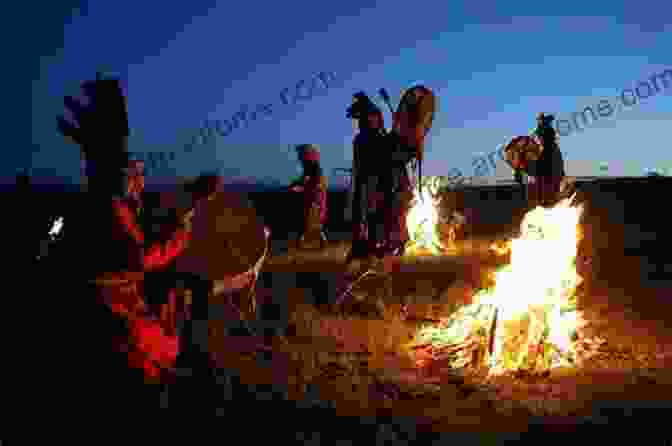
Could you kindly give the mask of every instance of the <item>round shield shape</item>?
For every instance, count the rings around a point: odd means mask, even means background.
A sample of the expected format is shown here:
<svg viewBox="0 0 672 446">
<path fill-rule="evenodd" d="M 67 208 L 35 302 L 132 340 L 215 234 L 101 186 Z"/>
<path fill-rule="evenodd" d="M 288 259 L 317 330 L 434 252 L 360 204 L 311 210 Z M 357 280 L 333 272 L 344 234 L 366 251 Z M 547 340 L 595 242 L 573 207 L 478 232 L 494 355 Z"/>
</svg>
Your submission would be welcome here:
<svg viewBox="0 0 672 446">
<path fill-rule="evenodd" d="M 417 85 L 406 90 L 403 94 L 397 110 L 396 117 L 395 130 L 404 142 L 410 146 L 418 149 L 417 159 L 423 159 L 424 141 L 432 126 L 436 109 L 436 97 L 430 89 L 422 85 Z"/>
<path fill-rule="evenodd" d="M 529 161 L 535 161 L 539 159 L 543 150 L 543 147 L 535 137 L 525 135 L 523 136 L 514 137 L 504 148 L 504 157 L 506 161 L 513 169 L 522 171 L 528 174 Z"/>
<path fill-rule="evenodd" d="M 198 206 L 192 221 L 193 232 L 191 242 L 186 250 L 176 261 L 177 271 L 194 273 L 208 279 L 216 280 L 246 272 L 253 268 L 264 254 L 266 245 L 266 237 L 264 225 L 253 207 L 243 194 L 221 191 L 210 200 L 204 201 Z"/>
</svg>

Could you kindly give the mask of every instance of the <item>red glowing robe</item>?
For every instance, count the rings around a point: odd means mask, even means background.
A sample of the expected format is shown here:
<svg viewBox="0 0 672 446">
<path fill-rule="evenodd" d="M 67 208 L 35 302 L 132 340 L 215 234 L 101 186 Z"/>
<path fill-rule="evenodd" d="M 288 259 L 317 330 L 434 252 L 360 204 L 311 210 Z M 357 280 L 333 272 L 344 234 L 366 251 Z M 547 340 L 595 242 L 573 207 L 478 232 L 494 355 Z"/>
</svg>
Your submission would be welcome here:
<svg viewBox="0 0 672 446">
<path fill-rule="evenodd" d="M 114 290 L 106 295 L 106 302 L 117 315 L 128 321 L 130 328 L 130 339 L 117 339 L 117 349 L 128 353 L 131 366 L 144 369 L 146 377 L 156 377 L 159 373 L 158 363 L 165 367 L 172 367 L 178 354 L 178 340 L 174 333 L 176 298 L 175 290 L 170 291 L 167 315 L 163 316 L 159 322 L 144 315 L 144 293 L 143 280 L 135 280 L 133 286 L 125 291 Z M 114 241 L 127 248 L 127 271 L 141 271 L 140 275 L 165 267 L 184 251 L 190 238 L 190 232 L 180 229 L 176 231 L 171 239 L 164 243 L 157 243 L 146 247 L 144 234 L 138 223 L 135 211 L 127 200 L 115 199 L 113 203 L 113 216 L 112 235 Z M 138 273 L 129 273 L 137 278 Z"/>
<path fill-rule="evenodd" d="M 291 190 L 304 194 L 304 224 L 306 230 L 320 227 L 326 223 L 328 211 L 327 200 L 327 177 L 321 176 L 318 181 L 310 181 L 310 177 L 305 177 L 299 182 L 295 183 L 291 186 Z"/>
<path fill-rule="evenodd" d="M 114 213 L 116 220 L 113 228 L 115 241 L 126 239 L 128 245 L 129 238 L 134 252 L 129 252 L 129 265 L 131 272 L 136 267 L 141 271 L 148 272 L 165 267 L 184 251 L 190 238 L 190 233 L 182 229 L 178 229 L 170 240 L 164 243 L 155 243 L 150 246 L 145 246 L 145 239 L 143 231 L 138 224 L 136 215 L 133 209 L 126 200 L 114 199 L 113 204 Z"/>
</svg>

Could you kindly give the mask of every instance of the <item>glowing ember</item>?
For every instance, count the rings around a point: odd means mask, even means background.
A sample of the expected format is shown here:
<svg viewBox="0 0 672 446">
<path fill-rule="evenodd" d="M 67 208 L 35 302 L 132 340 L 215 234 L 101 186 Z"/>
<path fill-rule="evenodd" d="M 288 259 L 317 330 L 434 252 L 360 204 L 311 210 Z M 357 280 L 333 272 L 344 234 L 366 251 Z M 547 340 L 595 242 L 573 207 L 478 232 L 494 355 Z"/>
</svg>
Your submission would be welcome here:
<svg viewBox="0 0 672 446">
<path fill-rule="evenodd" d="M 439 217 L 437 206 L 440 201 L 437 197 L 437 193 L 439 186 L 439 182 L 437 178 L 429 177 L 423 185 L 421 193 L 418 186 L 414 191 L 414 197 L 412 206 L 407 215 L 406 219 L 410 240 L 406 250 L 406 255 L 415 255 L 426 252 L 436 255 L 441 253 L 444 248 L 440 240 L 437 230 L 439 222 Z"/>
<path fill-rule="evenodd" d="M 572 364 L 574 360 L 572 345 L 577 325 L 577 315 L 575 310 L 574 293 L 581 280 L 576 271 L 577 246 L 579 239 L 579 224 L 582 208 L 572 206 L 573 196 L 548 209 L 539 207 L 529 212 L 523 220 L 521 237 L 510 242 L 511 263 L 495 273 L 495 287 L 479 292 L 474 298 L 474 303 L 463 308 L 438 326 L 424 329 L 418 333 L 417 341 L 432 349 L 432 359 L 446 358 L 452 367 L 470 367 L 490 366 L 490 374 L 523 369 L 541 371 L 559 366 Z"/>
</svg>

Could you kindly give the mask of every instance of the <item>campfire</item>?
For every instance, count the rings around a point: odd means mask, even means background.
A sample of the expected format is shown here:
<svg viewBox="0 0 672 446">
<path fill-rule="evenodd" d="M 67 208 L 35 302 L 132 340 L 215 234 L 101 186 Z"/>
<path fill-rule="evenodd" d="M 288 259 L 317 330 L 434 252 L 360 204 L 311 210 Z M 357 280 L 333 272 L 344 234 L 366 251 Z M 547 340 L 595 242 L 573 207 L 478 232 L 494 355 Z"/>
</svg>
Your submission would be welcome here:
<svg viewBox="0 0 672 446">
<path fill-rule="evenodd" d="M 539 207 L 532 210 L 523 218 L 520 237 L 507 243 L 511 256 L 510 263 L 495 273 L 495 286 L 476 293 L 473 302 L 439 323 L 419 330 L 413 344 L 417 365 L 422 366 L 441 361 L 451 368 L 485 369 L 490 376 L 514 371 L 544 372 L 559 366 L 571 366 L 575 361 L 573 342 L 576 336 L 577 320 L 575 291 L 582 279 L 576 272 L 577 245 L 580 238 L 579 220 L 582 213 L 582 206 L 573 206 L 573 196 L 563 200 L 551 209 Z M 432 215 L 424 206 L 417 210 Z"/>
<path fill-rule="evenodd" d="M 440 200 L 438 194 L 440 179 L 437 177 L 428 177 L 422 186 L 414 188 L 414 196 L 411 202 L 411 208 L 408 213 L 406 219 L 410 239 L 406 250 L 406 254 L 411 256 L 423 254 L 438 255 L 445 249 L 441 241 L 437 229 L 440 222 L 438 207 Z"/>
</svg>

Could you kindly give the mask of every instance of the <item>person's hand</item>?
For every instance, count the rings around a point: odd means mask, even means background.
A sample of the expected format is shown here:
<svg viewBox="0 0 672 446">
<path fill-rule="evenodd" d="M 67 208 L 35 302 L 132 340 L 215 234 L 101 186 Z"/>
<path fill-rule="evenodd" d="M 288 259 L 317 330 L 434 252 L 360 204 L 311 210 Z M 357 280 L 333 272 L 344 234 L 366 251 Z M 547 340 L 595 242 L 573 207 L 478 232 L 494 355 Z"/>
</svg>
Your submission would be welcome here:
<svg viewBox="0 0 672 446">
<path fill-rule="evenodd" d="M 84 103 L 70 96 L 64 98 L 65 107 L 72 115 L 74 122 L 70 122 L 63 116 L 57 116 L 57 129 L 63 136 L 79 145 L 88 162 L 95 158 L 98 162 L 105 161 L 124 162 L 123 155 L 127 155 L 127 140 L 130 133 L 127 114 L 126 99 L 123 94 L 119 80 L 111 78 L 104 79 L 101 74 L 97 74 L 96 80 L 83 82 L 81 88 L 88 103 Z"/>
<path fill-rule="evenodd" d="M 195 214 L 195 209 L 191 209 L 191 210 L 184 214 L 181 218 L 181 224 L 184 229 L 189 232 L 193 231 L 192 230 L 192 221 Z"/>
<path fill-rule="evenodd" d="M 252 283 L 256 276 L 255 271 L 250 271 L 245 273 L 231 277 L 231 278 L 227 279 L 228 284 L 233 290 L 237 290 L 242 289 L 248 286 Z"/>
<path fill-rule="evenodd" d="M 251 284 L 255 277 L 254 271 L 250 271 L 234 276 L 228 276 L 222 279 L 213 281 L 213 294 L 217 295 L 223 293 L 235 291 L 242 289 Z"/>
<path fill-rule="evenodd" d="M 413 159 L 409 161 L 408 166 L 413 173 L 417 171 L 417 158 L 413 158 Z"/>
</svg>

